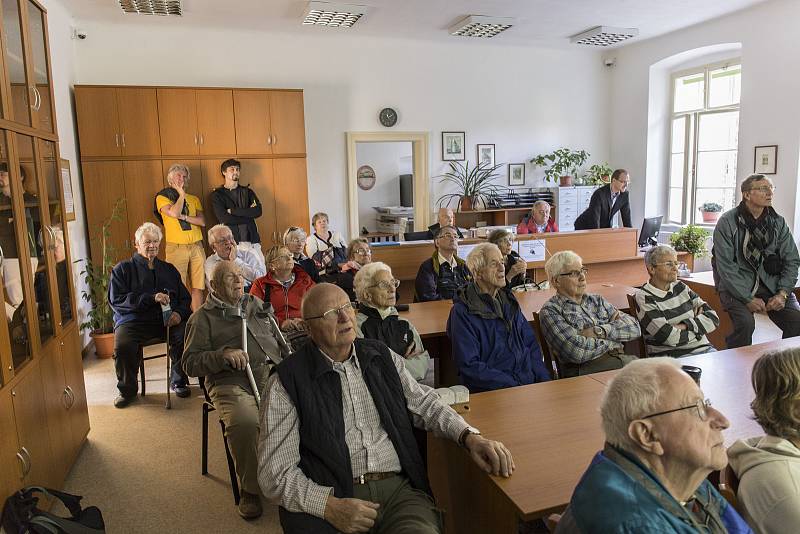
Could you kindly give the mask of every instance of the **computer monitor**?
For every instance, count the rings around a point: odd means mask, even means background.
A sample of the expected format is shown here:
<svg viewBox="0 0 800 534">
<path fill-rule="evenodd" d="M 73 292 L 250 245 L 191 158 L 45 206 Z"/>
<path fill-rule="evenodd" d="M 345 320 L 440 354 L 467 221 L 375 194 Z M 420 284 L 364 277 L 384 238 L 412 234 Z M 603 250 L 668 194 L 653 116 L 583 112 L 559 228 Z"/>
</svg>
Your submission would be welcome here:
<svg viewBox="0 0 800 534">
<path fill-rule="evenodd" d="M 663 218 L 663 215 L 647 218 L 643 220 L 642 228 L 639 235 L 638 243 L 639 247 L 654 246 L 658 244 L 657 239 L 656 239 L 659 234 Z"/>
</svg>

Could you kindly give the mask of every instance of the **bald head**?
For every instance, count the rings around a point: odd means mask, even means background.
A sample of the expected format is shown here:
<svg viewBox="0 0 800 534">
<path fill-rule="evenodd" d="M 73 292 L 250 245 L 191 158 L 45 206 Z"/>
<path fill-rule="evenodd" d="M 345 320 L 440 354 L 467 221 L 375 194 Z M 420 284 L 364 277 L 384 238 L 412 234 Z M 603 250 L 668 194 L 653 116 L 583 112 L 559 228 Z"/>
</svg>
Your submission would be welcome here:
<svg viewBox="0 0 800 534">
<path fill-rule="evenodd" d="M 340 287 L 327 283 L 321 283 L 312 287 L 304 296 L 301 307 L 301 313 L 306 325 L 309 335 L 316 345 L 331 358 L 337 361 L 344 361 L 349 355 L 350 349 L 355 339 L 355 312 L 346 293 Z"/>
<path fill-rule="evenodd" d="M 438 212 L 438 221 L 441 227 L 448 226 L 453 226 L 455 223 L 455 218 L 453 210 L 450 208 L 440 208 Z"/>
<path fill-rule="evenodd" d="M 305 293 L 301 305 L 301 314 L 303 319 L 318 316 L 331 308 L 331 306 L 325 307 L 325 302 L 334 301 L 338 300 L 343 296 L 344 299 L 349 301 L 347 294 L 339 287 L 330 283 L 321 283 L 315 285 Z"/>
<path fill-rule="evenodd" d="M 218 263 L 213 272 L 210 281 L 211 289 L 219 299 L 231 305 L 236 305 L 242 297 L 244 288 L 244 281 L 241 268 L 236 263 L 229 261 L 223 261 Z"/>
</svg>

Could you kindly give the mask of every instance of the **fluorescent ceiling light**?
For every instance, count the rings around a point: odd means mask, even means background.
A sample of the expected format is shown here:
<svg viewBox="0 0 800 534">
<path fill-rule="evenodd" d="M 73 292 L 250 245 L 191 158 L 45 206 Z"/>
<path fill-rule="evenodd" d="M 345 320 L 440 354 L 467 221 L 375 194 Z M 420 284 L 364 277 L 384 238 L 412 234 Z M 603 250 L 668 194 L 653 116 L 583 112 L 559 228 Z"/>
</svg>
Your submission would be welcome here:
<svg viewBox="0 0 800 534">
<path fill-rule="evenodd" d="M 469 15 L 448 29 L 449 33 L 455 36 L 476 37 L 491 38 L 512 27 L 514 19 L 505 17 L 494 17 L 475 15 Z"/>
<path fill-rule="evenodd" d="M 169 15 L 182 16 L 182 11 L 181 0 L 119 0 L 120 6 L 125 13 L 130 13 L 152 15 Z"/>
<path fill-rule="evenodd" d="M 368 10 L 367 6 L 342 4 L 331 3 L 312 0 L 308 4 L 303 21 L 303 25 L 312 25 L 332 27 L 341 27 L 348 28 L 353 26 Z"/>
<path fill-rule="evenodd" d="M 634 28 L 619 28 L 603 26 L 599 26 L 570 37 L 571 43 L 592 46 L 599 46 L 603 47 L 610 46 L 634 37 L 638 35 L 638 29 Z"/>
</svg>

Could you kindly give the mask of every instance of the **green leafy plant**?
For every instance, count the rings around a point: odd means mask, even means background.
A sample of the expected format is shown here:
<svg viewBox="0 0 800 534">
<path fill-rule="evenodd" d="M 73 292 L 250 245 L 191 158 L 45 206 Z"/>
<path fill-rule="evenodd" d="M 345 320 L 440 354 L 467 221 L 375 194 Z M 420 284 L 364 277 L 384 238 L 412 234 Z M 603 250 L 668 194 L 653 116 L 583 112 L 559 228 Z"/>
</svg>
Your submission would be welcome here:
<svg viewBox="0 0 800 534">
<path fill-rule="evenodd" d="M 721 204 L 713 202 L 706 202 L 700 207 L 700 211 L 707 212 L 720 212 L 723 210 L 723 206 Z"/>
<path fill-rule="evenodd" d="M 545 172 L 545 180 L 549 181 L 553 183 L 557 183 L 560 177 L 567 175 L 572 176 L 576 180 L 579 176 L 579 171 L 588 159 L 590 155 L 586 150 L 575 151 L 567 148 L 560 148 L 549 154 L 538 155 L 529 161 L 536 166 L 546 167 Z"/>
<path fill-rule="evenodd" d="M 672 245 L 676 250 L 689 252 L 697 258 L 701 258 L 708 255 L 708 251 L 706 246 L 706 242 L 710 234 L 707 230 L 697 225 L 689 224 L 675 232 L 670 237 L 670 241 Z"/>
<path fill-rule="evenodd" d="M 468 198 L 468 204 L 473 208 L 481 201 L 484 206 L 488 205 L 490 199 L 498 194 L 503 188 L 492 181 L 500 175 L 496 171 L 505 164 L 488 165 L 485 161 L 471 168 L 468 159 L 464 164 L 456 161 L 449 161 L 450 171 L 436 177 L 443 183 L 450 183 L 456 187 L 457 192 L 445 194 L 437 200 L 440 207 L 446 207 L 455 199 L 458 203 L 458 208 L 461 209 L 462 201 Z"/>
<path fill-rule="evenodd" d="M 100 242 L 100 260 L 98 264 L 88 258 L 76 260 L 75 263 L 84 262 L 84 267 L 80 274 L 83 278 L 86 286 L 81 295 L 82 300 L 90 303 L 92 307 L 88 312 L 86 321 L 80 324 L 82 331 L 87 329 L 94 334 L 105 334 L 113 332 L 113 312 L 108 301 L 108 289 L 115 257 L 115 251 L 111 242 L 111 222 L 121 220 L 121 213 L 125 200 L 120 198 L 116 203 L 109 218 L 103 221 L 96 234 L 89 239 Z"/>
<path fill-rule="evenodd" d="M 607 162 L 602 164 L 595 164 L 589 167 L 585 181 L 587 185 L 604 185 L 613 172 Z"/>
</svg>

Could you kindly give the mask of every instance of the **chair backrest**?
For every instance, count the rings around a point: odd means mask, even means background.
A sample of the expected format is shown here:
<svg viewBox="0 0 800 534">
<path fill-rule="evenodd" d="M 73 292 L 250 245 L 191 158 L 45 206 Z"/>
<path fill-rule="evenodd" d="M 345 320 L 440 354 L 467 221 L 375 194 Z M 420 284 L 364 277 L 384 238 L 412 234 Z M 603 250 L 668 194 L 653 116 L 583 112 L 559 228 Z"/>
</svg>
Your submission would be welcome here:
<svg viewBox="0 0 800 534">
<path fill-rule="evenodd" d="M 648 357 L 647 347 L 644 336 L 644 330 L 643 325 L 639 322 L 641 334 L 638 339 L 639 343 L 638 345 L 640 357 L 644 358 Z M 629 306 L 630 314 L 638 320 L 639 309 L 638 304 L 635 299 L 635 295 L 627 294 L 627 299 Z"/>
<path fill-rule="evenodd" d="M 407 241 L 413 241 L 426 240 L 430 239 L 430 232 L 427 230 L 423 231 L 419 231 L 409 232 L 404 233 L 404 239 Z"/>
<path fill-rule="evenodd" d="M 729 503 L 736 510 L 741 513 L 742 511 L 737 495 L 739 482 L 738 478 L 729 464 L 719 474 L 719 480 L 718 489 L 720 493 Z"/>
<path fill-rule="evenodd" d="M 553 358 L 542 332 L 540 317 L 538 312 L 533 312 L 534 331 L 539 342 L 545 365 L 553 380 L 559 379 L 562 375 L 560 364 L 557 359 Z"/>
</svg>

